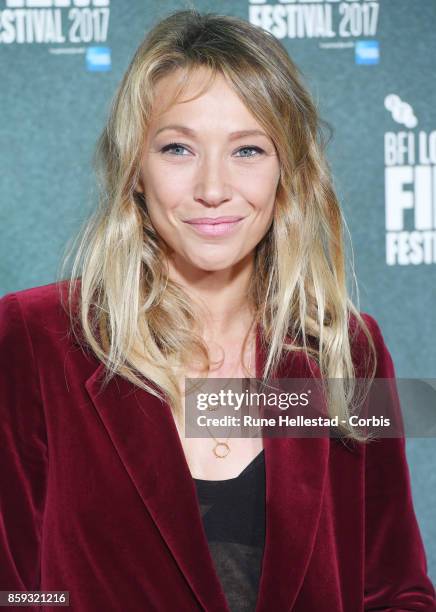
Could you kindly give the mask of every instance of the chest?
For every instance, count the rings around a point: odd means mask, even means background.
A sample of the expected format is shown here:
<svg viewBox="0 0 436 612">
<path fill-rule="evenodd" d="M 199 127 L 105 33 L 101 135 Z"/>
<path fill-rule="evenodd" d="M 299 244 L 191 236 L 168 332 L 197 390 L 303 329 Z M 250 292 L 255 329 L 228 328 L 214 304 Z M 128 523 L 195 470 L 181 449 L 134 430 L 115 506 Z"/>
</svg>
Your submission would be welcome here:
<svg viewBox="0 0 436 612">
<path fill-rule="evenodd" d="M 238 430 L 230 426 L 225 428 L 226 432 L 224 436 L 217 436 L 213 427 L 198 428 L 198 436 L 194 437 L 185 436 L 184 421 L 182 426 L 176 425 L 180 440 L 192 477 L 204 480 L 223 480 L 237 477 L 259 454 L 263 448 L 263 442 L 262 437 L 238 437 Z M 247 375 L 241 369 L 231 372 L 228 368 L 214 372 L 214 379 L 243 378 Z M 178 384 L 181 392 L 184 411 L 186 416 L 185 387 L 185 377 L 179 377 Z M 212 412 L 205 411 L 205 416 L 209 417 L 218 416 L 220 410 Z M 192 371 L 185 374 L 186 378 L 197 378 L 199 374 Z M 222 410 L 220 416 L 228 414 L 228 410 Z M 237 382 L 231 382 L 233 390 L 237 386 Z M 214 381 L 219 387 L 222 382 Z M 223 379 L 222 384 L 227 382 Z"/>
</svg>

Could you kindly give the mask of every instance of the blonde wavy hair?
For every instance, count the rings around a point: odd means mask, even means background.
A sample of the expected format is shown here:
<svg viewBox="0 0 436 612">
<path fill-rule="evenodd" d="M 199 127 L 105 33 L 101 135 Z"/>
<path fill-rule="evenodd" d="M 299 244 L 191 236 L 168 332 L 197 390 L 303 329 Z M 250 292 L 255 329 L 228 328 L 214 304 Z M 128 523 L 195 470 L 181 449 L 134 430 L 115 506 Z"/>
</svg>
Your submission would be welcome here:
<svg viewBox="0 0 436 612">
<path fill-rule="evenodd" d="M 248 297 L 268 353 L 261 379 L 269 381 L 286 352 L 301 351 L 315 360 L 325 381 L 338 378 L 341 384 L 326 384 L 329 414 L 347 420 L 353 409 L 355 373 L 350 342 L 351 318 L 363 330 L 371 350 L 372 372 L 365 375 L 372 379 L 376 370 L 376 352 L 369 328 L 347 293 L 344 236 L 345 224 L 325 156 L 326 139 L 323 130 L 332 128 L 321 117 L 303 82 L 303 76 L 280 42 L 272 34 L 239 18 L 190 9 L 174 12 L 155 25 L 139 46 L 115 94 L 105 126 L 97 143 L 94 160 L 100 195 L 98 205 L 64 254 L 59 275 L 69 279 L 68 310 L 74 333 L 106 366 L 106 383 L 116 372 L 169 404 L 177 420 L 183 412 L 182 396 L 177 381 L 177 368 L 183 368 L 192 355 L 198 355 L 206 373 L 210 371 L 209 351 L 197 328 L 190 296 L 168 277 L 167 247 L 157 234 L 149 218 L 145 198 L 137 190 L 141 153 L 153 107 L 156 82 L 182 68 L 186 84 L 196 67 L 209 67 L 211 78 L 221 72 L 275 144 L 281 169 L 272 225 L 255 250 L 255 264 Z M 345 438 L 364 441 L 364 437 L 350 426 L 340 427 Z M 182 85 L 167 107 L 176 102 L 184 90 Z M 71 272 L 64 273 L 73 256 Z"/>
</svg>

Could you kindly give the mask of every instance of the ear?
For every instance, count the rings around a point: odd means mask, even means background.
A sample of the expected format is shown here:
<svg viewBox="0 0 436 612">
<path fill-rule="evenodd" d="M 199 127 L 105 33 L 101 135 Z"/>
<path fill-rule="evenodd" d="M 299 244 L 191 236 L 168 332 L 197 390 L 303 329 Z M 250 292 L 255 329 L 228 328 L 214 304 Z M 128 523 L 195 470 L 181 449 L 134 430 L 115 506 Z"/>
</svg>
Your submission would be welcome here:
<svg viewBox="0 0 436 612">
<path fill-rule="evenodd" d="M 135 189 L 136 192 L 144 194 L 144 189 L 142 179 L 143 178 L 139 177 L 136 184 Z"/>
</svg>

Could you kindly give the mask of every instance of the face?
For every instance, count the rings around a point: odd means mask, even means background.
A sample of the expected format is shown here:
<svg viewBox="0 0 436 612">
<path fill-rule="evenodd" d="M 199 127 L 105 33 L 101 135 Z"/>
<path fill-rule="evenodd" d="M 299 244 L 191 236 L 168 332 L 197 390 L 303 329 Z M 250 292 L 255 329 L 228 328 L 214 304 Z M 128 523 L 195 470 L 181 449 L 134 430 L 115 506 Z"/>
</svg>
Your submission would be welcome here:
<svg viewBox="0 0 436 612">
<path fill-rule="evenodd" d="M 192 101 L 182 102 L 200 92 L 208 75 L 198 68 L 181 100 L 163 113 L 153 115 L 144 146 L 137 190 L 144 193 L 150 218 L 155 230 L 171 249 L 170 264 L 181 270 L 224 271 L 243 261 L 251 262 L 256 247 L 270 227 L 280 173 L 279 161 L 273 142 L 221 75 L 217 76 L 207 91 Z M 173 74 L 161 79 L 157 85 L 155 109 L 162 108 L 177 86 L 179 80 Z"/>
</svg>

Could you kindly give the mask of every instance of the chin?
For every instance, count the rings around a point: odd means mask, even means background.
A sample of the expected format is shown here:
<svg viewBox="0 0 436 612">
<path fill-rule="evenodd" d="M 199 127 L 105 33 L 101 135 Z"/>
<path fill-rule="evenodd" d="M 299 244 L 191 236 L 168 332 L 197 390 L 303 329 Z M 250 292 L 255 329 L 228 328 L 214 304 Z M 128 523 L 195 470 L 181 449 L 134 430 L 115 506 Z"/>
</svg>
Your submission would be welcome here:
<svg viewBox="0 0 436 612">
<path fill-rule="evenodd" d="M 225 270 L 234 265 L 234 262 L 214 261 L 206 261 L 204 259 L 200 260 L 195 260 L 190 263 L 196 268 L 205 271 L 209 272 Z"/>
</svg>

